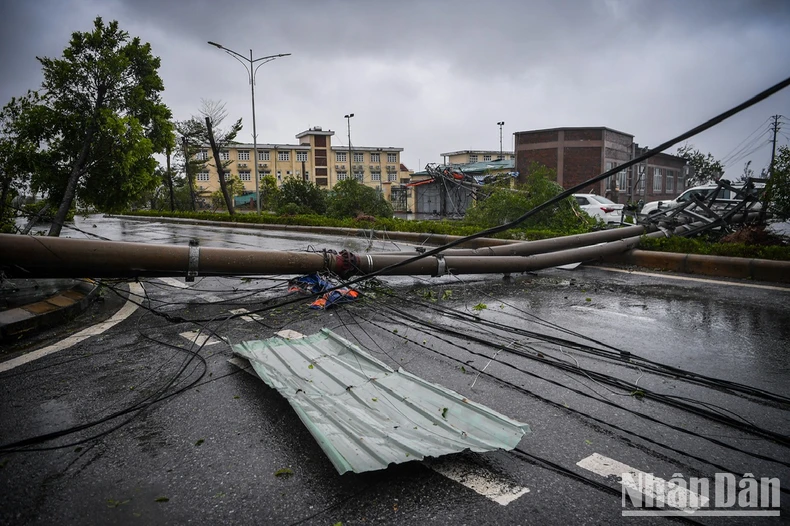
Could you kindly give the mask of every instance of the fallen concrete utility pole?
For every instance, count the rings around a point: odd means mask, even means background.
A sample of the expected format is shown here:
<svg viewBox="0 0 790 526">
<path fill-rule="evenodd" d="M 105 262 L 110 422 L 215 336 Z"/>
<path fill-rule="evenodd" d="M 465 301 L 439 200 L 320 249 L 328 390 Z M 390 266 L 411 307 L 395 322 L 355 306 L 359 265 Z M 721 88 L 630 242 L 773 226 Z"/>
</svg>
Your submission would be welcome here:
<svg viewBox="0 0 790 526">
<path fill-rule="evenodd" d="M 442 256 L 526 256 L 557 251 L 609 242 L 629 237 L 638 236 L 646 232 L 656 231 L 656 227 L 651 225 L 647 227 L 638 225 L 594 232 L 533 241 L 513 242 L 495 246 L 487 246 L 474 249 L 450 249 L 442 252 Z M 376 253 L 372 255 L 394 255 L 390 253 Z"/>
<path fill-rule="evenodd" d="M 386 267 L 398 264 L 414 256 L 404 254 L 382 255 L 324 252 L 297 252 L 250 250 L 189 246 L 180 246 L 12 235 L 0 235 L 0 266 L 7 277 L 51 278 L 60 277 L 130 278 L 145 277 L 184 276 L 189 279 L 197 276 L 299 274 L 328 271 L 344 277 L 381 271 L 388 275 L 430 275 L 486 273 L 515 273 L 598 259 L 634 248 L 639 242 L 641 236 L 634 236 L 599 245 L 576 248 L 529 256 L 432 256 L 390 269 Z M 659 232 L 649 235 L 665 235 Z"/>
</svg>

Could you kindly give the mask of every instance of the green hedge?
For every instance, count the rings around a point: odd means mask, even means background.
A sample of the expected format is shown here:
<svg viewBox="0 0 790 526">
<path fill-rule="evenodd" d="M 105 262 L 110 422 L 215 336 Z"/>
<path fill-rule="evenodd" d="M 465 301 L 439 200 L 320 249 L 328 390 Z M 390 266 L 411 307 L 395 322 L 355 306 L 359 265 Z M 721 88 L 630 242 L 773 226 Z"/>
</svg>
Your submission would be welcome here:
<svg viewBox="0 0 790 526">
<path fill-rule="evenodd" d="M 790 261 L 790 246 L 773 246 L 749 245 L 742 243 L 727 243 L 713 242 L 699 239 L 679 237 L 663 238 L 651 238 L 643 237 L 640 243 L 640 248 L 646 250 L 681 253 L 721 256 L 753 258 Z"/>
<path fill-rule="evenodd" d="M 126 212 L 125 214 L 150 217 L 168 217 L 226 222 L 232 222 L 256 224 L 316 226 L 372 229 L 389 231 L 429 233 L 464 236 L 479 232 L 484 227 L 453 221 L 442 220 L 434 221 L 418 221 L 393 218 L 378 218 L 374 221 L 362 221 L 354 219 L 335 219 L 318 215 L 299 215 L 283 216 L 271 214 L 235 214 L 232 218 L 228 213 L 179 211 L 174 212 L 146 210 Z M 589 230 L 583 227 L 566 231 L 526 229 L 512 229 L 494 236 L 503 239 L 514 239 L 535 240 L 583 233 Z"/>
</svg>

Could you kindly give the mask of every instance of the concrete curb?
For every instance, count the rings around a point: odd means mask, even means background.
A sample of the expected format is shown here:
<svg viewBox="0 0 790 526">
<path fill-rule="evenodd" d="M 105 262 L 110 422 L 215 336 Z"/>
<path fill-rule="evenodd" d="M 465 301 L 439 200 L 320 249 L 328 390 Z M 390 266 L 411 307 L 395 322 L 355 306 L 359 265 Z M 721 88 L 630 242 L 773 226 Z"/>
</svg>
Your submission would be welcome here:
<svg viewBox="0 0 790 526">
<path fill-rule="evenodd" d="M 5 310 L 0 312 L 0 341 L 15 339 L 22 337 L 28 333 L 53 326 L 75 316 L 86 309 L 93 299 L 98 288 L 98 282 L 87 280 L 43 300 L 31 303 L 24 306 Z"/>
<path fill-rule="evenodd" d="M 790 261 L 784 261 L 662 252 L 634 249 L 622 254 L 606 257 L 603 261 L 683 273 L 771 282 L 790 283 Z M 131 220 L 151 221 L 212 226 L 223 226 L 270 230 L 286 230 L 337 235 L 351 235 L 361 237 L 370 237 L 372 230 L 347 228 L 291 225 L 251 224 L 246 223 L 142 216 L 117 215 L 113 217 Z M 459 236 L 423 233 L 397 232 L 375 230 L 371 234 L 381 238 L 423 244 L 439 245 L 448 243 L 464 236 Z M 517 243 L 522 241 L 480 238 L 460 245 L 466 248 L 475 248 Z"/>
<path fill-rule="evenodd" d="M 607 257 L 602 261 L 632 265 L 647 268 L 683 273 L 781 283 L 790 283 L 790 262 L 784 261 L 717 256 L 649 251 L 634 249 L 621 254 Z"/>
</svg>

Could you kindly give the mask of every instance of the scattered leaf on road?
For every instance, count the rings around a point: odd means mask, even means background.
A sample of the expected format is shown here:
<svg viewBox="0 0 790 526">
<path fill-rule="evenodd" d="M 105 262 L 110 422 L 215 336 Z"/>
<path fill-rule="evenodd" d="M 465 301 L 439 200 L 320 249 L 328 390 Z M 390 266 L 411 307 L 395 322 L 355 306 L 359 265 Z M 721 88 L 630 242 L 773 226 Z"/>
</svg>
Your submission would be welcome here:
<svg viewBox="0 0 790 526">
<path fill-rule="evenodd" d="M 293 475 L 293 471 L 289 468 L 282 468 L 275 471 L 274 475 L 277 477 L 289 477 Z"/>
</svg>

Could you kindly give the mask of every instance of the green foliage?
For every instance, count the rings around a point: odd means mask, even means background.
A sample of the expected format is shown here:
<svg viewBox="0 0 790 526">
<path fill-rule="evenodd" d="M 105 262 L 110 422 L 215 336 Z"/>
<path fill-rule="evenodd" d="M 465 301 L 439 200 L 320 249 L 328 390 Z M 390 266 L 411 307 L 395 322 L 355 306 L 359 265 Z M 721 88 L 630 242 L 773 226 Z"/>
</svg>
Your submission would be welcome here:
<svg viewBox="0 0 790 526">
<path fill-rule="evenodd" d="M 655 251 L 722 256 L 752 258 L 790 261 L 790 246 L 774 246 L 752 245 L 741 243 L 729 243 L 713 242 L 701 239 L 675 236 L 668 238 L 651 238 L 643 237 L 640 243 L 640 248 Z"/>
<path fill-rule="evenodd" d="M 528 211 L 549 200 L 563 191 L 562 187 L 554 181 L 556 177 L 555 171 L 534 162 L 529 169 L 525 184 L 512 189 L 500 186 L 483 188 L 483 193 L 490 192 L 486 198 L 479 201 L 476 206 L 466 212 L 465 222 L 486 227 L 493 227 L 513 221 Z M 587 231 L 596 223 L 582 212 L 571 197 L 559 202 L 531 217 L 521 224 L 520 228 L 543 228 L 566 231 Z"/>
<path fill-rule="evenodd" d="M 275 208 L 278 212 L 290 214 L 294 212 L 301 214 L 325 214 L 327 207 L 327 200 L 326 191 L 320 188 L 310 181 L 306 181 L 300 178 L 287 178 L 280 188 L 277 197 Z"/>
<path fill-rule="evenodd" d="M 770 197 L 771 203 L 771 211 L 780 219 L 785 220 L 790 219 L 790 147 L 786 146 L 782 146 L 778 149 L 773 168 L 773 173 L 770 177 L 766 193 Z"/>
<path fill-rule="evenodd" d="M 163 151 L 172 141 L 170 110 L 160 101 L 163 84 L 157 72 L 161 61 L 152 54 L 150 46 L 122 31 L 115 20 L 107 25 L 97 16 L 91 32 L 75 32 L 61 58 L 40 58 L 44 79 L 40 91 L 27 97 L 14 117 L 13 128 L 29 152 L 31 190 L 44 192 L 52 203 L 59 203 L 58 217 L 65 216 L 76 194 L 82 203 L 107 211 L 119 211 L 157 186 L 153 153 Z M 50 233 L 57 235 L 61 230 L 57 220 Z"/>
<path fill-rule="evenodd" d="M 691 187 L 718 181 L 721 177 L 724 171 L 724 166 L 709 153 L 704 154 L 689 144 L 678 148 L 676 155 L 685 159 L 688 163 L 691 169 L 687 183 L 687 186 Z"/>
<path fill-rule="evenodd" d="M 260 179 L 259 186 L 261 210 L 274 210 L 275 207 L 279 199 L 280 190 L 277 186 L 277 182 L 274 176 L 268 175 Z"/>
<path fill-rule="evenodd" d="M 330 195 L 326 214 L 334 218 L 356 217 L 360 215 L 365 215 L 377 217 L 392 217 L 393 211 L 392 207 L 378 190 L 360 183 L 355 178 L 339 182 L 335 185 Z"/>
</svg>

